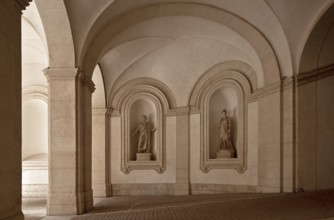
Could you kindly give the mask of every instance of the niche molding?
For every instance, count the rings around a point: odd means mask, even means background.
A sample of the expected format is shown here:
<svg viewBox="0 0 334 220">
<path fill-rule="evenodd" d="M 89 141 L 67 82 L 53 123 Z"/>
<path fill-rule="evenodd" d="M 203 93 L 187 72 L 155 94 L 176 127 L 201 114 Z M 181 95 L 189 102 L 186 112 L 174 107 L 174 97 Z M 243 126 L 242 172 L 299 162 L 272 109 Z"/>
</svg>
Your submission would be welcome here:
<svg viewBox="0 0 334 220">
<path fill-rule="evenodd" d="M 252 91 L 250 80 L 241 72 L 231 69 L 226 69 L 224 65 L 220 65 L 207 72 L 197 83 L 191 95 L 189 104 L 193 110 L 191 114 L 200 114 L 200 168 L 202 172 L 207 173 L 214 169 L 234 169 L 242 175 L 247 169 L 247 150 L 248 152 L 247 137 L 248 132 L 247 129 L 248 113 L 247 109 L 248 105 L 248 98 Z M 235 104 L 229 104 L 230 108 L 232 105 L 234 109 L 227 109 L 229 116 L 233 110 L 232 130 L 234 126 L 233 138 L 232 138 L 234 147 L 236 151 L 236 156 L 233 158 L 219 158 L 214 156 L 219 149 L 219 131 L 215 131 L 216 135 L 212 137 L 213 129 L 220 130 L 219 123 L 219 119 L 216 112 L 215 118 L 212 118 L 213 110 L 211 109 L 217 110 L 221 106 L 226 106 L 227 99 Z M 222 96 L 221 103 L 218 95 Z M 215 137 L 216 144 L 212 144 Z M 223 109 L 219 109 L 220 114 Z M 229 93 L 224 94 L 225 90 Z M 213 102 L 211 99 L 214 97 Z"/>
<path fill-rule="evenodd" d="M 40 85 L 35 85 L 22 89 L 22 103 L 24 103 L 30 100 L 37 99 L 41 100 L 47 103 L 48 103 L 48 89 L 46 86 Z"/>
<path fill-rule="evenodd" d="M 112 106 L 112 113 L 111 118 L 116 116 L 121 117 L 121 169 L 123 173 L 127 174 L 134 170 L 154 170 L 160 174 L 162 174 L 166 169 L 166 139 L 165 141 L 166 133 L 166 116 L 169 111 L 170 104 L 164 93 L 159 89 L 151 85 L 134 85 L 130 87 L 127 84 L 120 95 L 120 93 L 115 94 L 114 99 L 110 102 Z M 154 126 L 155 130 L 151 135 L 154 140 L 152 148 L 152 159 L 148 161 L 144 161 L 136 160 L 134 152 L 137 150 L 137 146 L 133 144 L 132 134 L 134 129 L 134 124 L 133 120 L 139 116 L 139 113 L 135 111 L 144 112 L 149 112 L 148 117 L 150 123 Z M 141 111 L 139 106 L 143 106 Z"/>
</svg>

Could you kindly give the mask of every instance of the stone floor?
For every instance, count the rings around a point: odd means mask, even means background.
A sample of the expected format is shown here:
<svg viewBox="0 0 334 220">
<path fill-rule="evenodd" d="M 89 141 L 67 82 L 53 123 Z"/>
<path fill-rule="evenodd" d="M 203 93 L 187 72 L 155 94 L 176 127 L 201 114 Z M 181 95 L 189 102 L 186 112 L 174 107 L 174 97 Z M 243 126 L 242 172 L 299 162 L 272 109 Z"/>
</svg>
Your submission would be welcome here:
<svg viewBox="0 0 334 220">
<path fill-rule="evenodd" d="M 229 193 L 216 195 L 169 196 L 147 196 L 125 197 L 115 197 L 99 199 L 95 199 L 95 208 L 90 212 L 79 216 L 57 217 L 46 217 L 47 220 L 62 219 L 87 220 L 126 219 L 140 219 L 144 220 L 149 219 L 210 219 L 244 219 L 251 220 L 270 219 L 274 220 L 279 219 L 289 220 L 322 219 L 334 219 L 334 190 L 332 191 L 308 192 L 293 194 L 244 194 L 240 193 L 236 194 Z M 41 219 L 45 213 L 46 200 L 23 200 L 23 207 L 26 219 L 33 220 Z M 44 207 L 44 213 L 40 212 Z M 33 216 L 35 212 L 37 216 Z"/>
</svg>

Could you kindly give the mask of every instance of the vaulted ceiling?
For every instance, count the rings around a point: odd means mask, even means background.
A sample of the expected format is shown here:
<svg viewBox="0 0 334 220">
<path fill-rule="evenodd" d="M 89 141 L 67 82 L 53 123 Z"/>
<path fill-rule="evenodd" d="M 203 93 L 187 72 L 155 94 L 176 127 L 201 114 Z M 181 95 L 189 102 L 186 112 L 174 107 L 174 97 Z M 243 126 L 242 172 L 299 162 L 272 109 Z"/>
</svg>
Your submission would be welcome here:
<svg viewBox="0 0 334 220">
<path fill-rule="evenodd" d="M 136 78 L 154 78 L 164 83 L 176 93 L 178 105 L 184 106 L 194 85 L 205 72 L 216 65 L 232 60 L 238 60 L 251 66 L 257 74 L 257 84 L 259 88 L 276 82 L 285 76 L 289 77 L 302 71 L 307 71 L 333 63 L 333 50 L 325 50 L 334 46 L 333 37 L 333 0 L 256 0 L 252 1 L 236 0 L 185 0 L 181 1 L 167 0 L 35 0 L 45 31 L 45 35 L 41 29 L 41 25 L 28 9 L 25 16 L 36 29 L 43 42 L 47 41 L 49 53 L 49 65 L 71 65 L 79 66 L 88 76 L 100 70 L 107 97 L 127 82 Z M 62 51 L 70 49 L 74 47 L 74 55 L 69 52 L 69 58 L 59 57 Z M 316 28 L 322 36 L 312 33 Z M 64 59 L 64 63 L 56 62 L 57 58 Z M 57 40 L 57 34 L 62 36 L 63 41 Z M 57 15 L 61 20 L 56 21 Z M 71 64 L 73 56 L 75 61 Z M 96 68 L 97 63 L 101 69 Z M 66 47 L 59 46 L 63 43 Z"/>
</svg>

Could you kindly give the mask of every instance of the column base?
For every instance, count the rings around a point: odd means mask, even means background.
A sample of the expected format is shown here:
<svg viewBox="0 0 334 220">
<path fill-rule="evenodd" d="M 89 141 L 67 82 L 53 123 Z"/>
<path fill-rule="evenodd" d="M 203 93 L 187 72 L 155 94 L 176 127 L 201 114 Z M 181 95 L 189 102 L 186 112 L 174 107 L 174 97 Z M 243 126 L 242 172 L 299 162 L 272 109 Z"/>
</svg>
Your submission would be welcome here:
<svg viewBox="0 0 334 220">
<path fill-rule="evenodd" d="M 10 216 L 4 216 L 0 216 L 1 219 L 4 217 L 4 219 L 13 220 L 24 220 L 24 216 L 21 210 L 20 212 L 18 212 Z"/>
<path fill-rule="evenodd" d="M 84 206 L 85 206 L 83 194 L 78 195 L 68 192 L 64 192 L 60 193 L 50 193 L 48 198 L 47 209 L 47 215 L 50 216 L 59 216 L 76 215 L 84 213 Z"/>
<path fill-rule="evenodd" d="M 108 197 L 107 190 L 107 185 L 104 183 L 94 183 L 92 184 L 93 186 L 93 197 L 96 198 L 103 198 Z"/>
<path fill-rule="evenodd" d="M 174 188 L 174 195 L 189 195 L 190 189 L 189 184 L 187 183 L 175 183 Z"/>
</svg>

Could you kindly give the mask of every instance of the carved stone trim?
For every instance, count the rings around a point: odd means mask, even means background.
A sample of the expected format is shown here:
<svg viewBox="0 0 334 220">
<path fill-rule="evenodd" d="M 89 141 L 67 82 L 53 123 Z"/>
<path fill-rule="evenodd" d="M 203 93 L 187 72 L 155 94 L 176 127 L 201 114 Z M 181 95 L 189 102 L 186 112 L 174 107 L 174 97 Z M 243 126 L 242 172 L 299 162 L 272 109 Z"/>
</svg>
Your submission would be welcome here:
<svg viewBox="0 0 334 220">
<path fill-rule="evenodd" d="M 193 106 L 191 109 L 194 115 L 199 109 L 201 130 L 200 157 L 200 168 L 204 173 L 208 173 L 212 169 L 235 169 L 240 173 L 244 173 L 247 168 L 247 130 L 248 112 L 247 110 L 248 106 L 247 99 L 252 90 L 246 77 L 239 72 L 227 71 L 223 72 L 219 72 L 215 74 L 210 74 L 211 77 L 202 77 L 207 81 L 203 82 L 198 82 L 202 87 L 196 89 L 196 93 L 192 93 L 196 96 L 191 98 Z M 227 85 L 235 90 L 238 96 L 238 121 L 239 119 L 238 127 L 241 127 L 238 131 L 238 137 L 236 145 L 238 151 L 238 158 L 220 159 L 210 159 L 209 154 L 209 101 L 213 93 L 219 89 Z"/>
<path fill-rule="evenodd" d="M 77 76 L 77 80 L 92 93 L 95 91 L 95 85 L 91 78 L 89 77 L 85 74 L 79 69 L 78 72 Z"/>
<path fill-rule="evenodd" d="M 104 108 L 92 108 L 92 116 L 108 116 L 107 113 L 108 110 Z"/>
<path fill-rule="evenodd" d="M 111 93 L 107 96 L 111 98 L 108 101 L 108 105 L 110 108 L 119 109 L 119 107 L 117 107 L 119 104 L 123 94 L 124 94 L 128 91 L 134 88 L 137 88 L 141 86 L 145 86 L 148 88 L 153 89 L 152 92 L 155 93 L 159 93 L 159 96 L 163 95 L 165 100 L 167 100 L 168 105 L 165 106 L 169 108 L 169 109 L 173 109 L 176 108 L 176 101 L 172 92 L 168 87 L 168 86 L 163 83 L 160 81 L 155 79 L 144 77 L 140 78 L 138 78 L 130 81 L 122 85 L 118 88 L 118 90 L 115 89 L 109 92 Z"/>
<path fill-rule="evenodd" d="M 282 80 L 267 86 L 263 88 L 258 90 L 251 94 L 250 95 L 248 98 L 248 103 L 256 101 L 260 98 L 269 95 L 273 93 L 279 92 L 283 89 L 285 89 L 293 86 L 295 79 L 294 75 L 293 77 L 284 77 Z"/>
<path fill-rule="evenodd" d="M 51 68 L 49 67 L 43 70 L 44 74 L 46 77 L 48 81 L 53 80 L 74 80 L 78 73 L 78 69 L 76 68 Z"/>
<path fill-rule="evenodd" d="M 133 170 L 154 170 L 159 173 L 163 173 L 166 169 L 166 160 L 165 149 L 166 139 L 165 141 L 166 131 L 165 127 L 166 125 L 166 114 L 169 110 L 169 103 L 167 99 L 163 93 L 158 89 L 152 86 L 146 85 L 138 85 L 129 89 L 122 94 L 116 94 L 117 100 L 113 100 L 112 102 L 115 107 L 112 111 L 111 117 L 121 117 L 121 169 L 125 174 L 129 173 Z M 129 115 L 131 106 L 135 101 L 140 99 L 145 99 L 150 101 L 154 104 L 156 112 L 156 133 L 157 142 L 156 151 L 156 160 L 152 161 L 130 161 L 130 119 Z"/>
<path fill-rule="evenodd" d="M 204 91 L 211 87 L 211 83 L 221 79 L 231 79 L 239 82 L 245 90 L 247 94 L 250 94 L 258 89 L 257 79 L 257 75 L 251 67 L 244 63 L 240 61 L 231 61 L 229 62 L 225 62 L 217 65 L 212 68 L 205 73 L 199 80 L 192 91 L 189 101 L 189 107 L 195 107 L 199 110 L 199 102 L 202 98 L 203 91 Z"/>
<path fill-rule="evenodd" d="M 180 107 L 178 108 L 172 109 L 168 111 L 167 116 L 175 116 L 188 115 L 190 111 L 190 108 L 188 107 Z"/>
<path fill-rule="evenodd" d="M 121 183 L 119 184 L 112 184 L 112 195 L 114 196 L 145 195 L 174 195 L 174 191 L 175 185 L 174 183 Z"/>
<path fill-rule="evenodd" d="M 122 169 L 124 173 L 128 173 L 133 170 L 140 170 L 151 169 L 155 170 L 160 174 L 164 172 L 166 167 L 165 164 L 165 120 L 163 107 L 159 100 L 153 94 L 142 91 L 137 91 L 130 94 L 125 98 L 123 106 L 121 107 L 122 123 L 121 121 L 122 127 Z M 156 161 L 130 161 L 130 122 L 129 118 L 131 105 L 137 100 L 144 99 L 149 100 L 154 103 L 156 112 L 156 119 L 157 117 L 156 126 L 156 136 L 157 140 L 156 153 Z"/>
<path fill-rule="evenodd" d="M 234 185 L 222 184 L 212 184 L 196 183 L 192 183 L 191 185 L 190 183 L 190 188 L 191 194 L 202 194 L 213 193 L 217 194 L 219 193 L 234 192 L 232 193 L 239 192 L 244 192 L 242 193 L 250 192 L 254 193 L 257 192 L 257 186 L 255 185 L 238 185 L 232 184 Z"/>
<path fill-rule="evenodd" d="M 30 86 L 22 90 L 22 103 L 23 103 L 30 100 L 35 99 L 39 99 L 47 103 L 48 103 L 48 88 L 44 86 L 40 85 L 33 85 L 35 86 Z"/>
<path fill-rule="evenodd" d="M 321 68 L 308 72 L 304 73 L 299 73 L 297 76 L 298 84 L 301 85 L 309 83 L 323 79 L 334 75 L 334 64 Z"/>
</svg>

